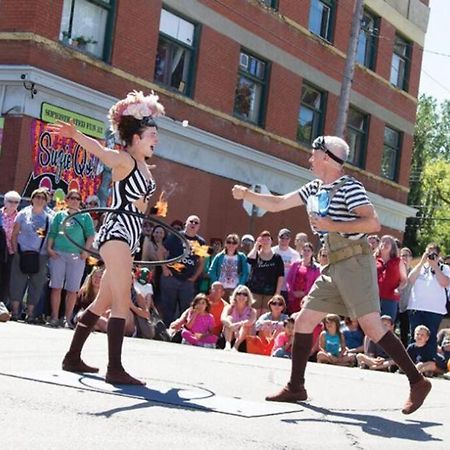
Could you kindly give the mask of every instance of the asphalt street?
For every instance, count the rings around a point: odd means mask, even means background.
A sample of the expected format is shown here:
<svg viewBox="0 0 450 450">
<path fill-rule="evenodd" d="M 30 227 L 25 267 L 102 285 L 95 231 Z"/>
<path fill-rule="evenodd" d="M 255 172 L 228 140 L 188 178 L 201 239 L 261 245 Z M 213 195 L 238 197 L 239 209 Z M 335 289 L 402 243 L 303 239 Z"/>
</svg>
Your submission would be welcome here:
<svg viewBox="0 0 450 450">
<path fill-rule="evenodd" d="M 402 375 L 310 364 L 307 369 L 307 387 L 310 399 L 300 404 L 283 404 L 264 402 L 264 396 L 280 388 L 288 378 L 290 365 L 288 360 L 129 338 L 125 339 L 123 362 L 128 372 L 147 381 L 147 387 L 115 387 L 104 383 L 107 345 L 105 334 L 95 333 L 89 339 L 83 354 L 86 363 L 100 367 L 100 375 L 86 376 L 62 372 L 60 362 L 71 339 L 73 331 L 9 322 L 0 324 L 0 448 L 4 450 L 15 449 L 122 449 L 127 446 L 134 449 L 270 449 L 316 449 L 321 447 L 363 449 L 390 447 L 394 449 L 444 449 L 450 446 L 450 380 L 432 379 L 433 389 L 423 407 L 411 416 L 402 416 L 401 409 L 408 392 L 407 379 Z"/>
</svg>

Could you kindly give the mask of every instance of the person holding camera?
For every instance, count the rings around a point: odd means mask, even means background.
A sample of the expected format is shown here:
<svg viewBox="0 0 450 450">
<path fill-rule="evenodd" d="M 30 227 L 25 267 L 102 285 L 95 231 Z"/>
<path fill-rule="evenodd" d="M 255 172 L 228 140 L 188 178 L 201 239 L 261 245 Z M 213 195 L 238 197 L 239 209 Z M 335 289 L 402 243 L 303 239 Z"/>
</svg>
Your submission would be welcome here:
<svg viewBox="0 0 450 450">
<path fill-rule="evenodd" d="M 437 333 L 441 322 L 446 313 L 446 307 L 447 295 L 446 290 L 450 285 L 450 267 L 440 262 L 440 249 L 438 245 L 434 243 L 429 243 L 420 261 L 410 273 L 408 279 L 412 286 L 408 306 L 411 336 L 414 336 L 414 331 L 418 325 L 425 325 L 430 331 L 430 338 L 427 344 L 434 353 L 437 351 Z"/>
</svg>

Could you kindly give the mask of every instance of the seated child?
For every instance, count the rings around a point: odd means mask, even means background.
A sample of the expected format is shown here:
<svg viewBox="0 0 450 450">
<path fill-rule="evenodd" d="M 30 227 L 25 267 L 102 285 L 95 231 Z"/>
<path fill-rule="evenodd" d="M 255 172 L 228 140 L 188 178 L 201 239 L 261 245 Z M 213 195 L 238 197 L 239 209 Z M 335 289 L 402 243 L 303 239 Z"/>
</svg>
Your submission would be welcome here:
<svg viewBox="0 0 450 450">
<path fill-rule="evenodd" d="M 407 347 L 407 351 L 412 360 L 416 365 L 417 369 L 426 376 L 433 376 L 436 374 L 442 374 L 446 368 L 444 356 L 436 353 L 436 349 L 431 348 L 427 343 L 430 337 L 430 330 L 425 325 L 418 325 L 414 331 L 414 336 L 415 342 L 411 344 Z"/>
<path fill-rule="evenodd" d="M 293 318 L 289 318 L 284 321 L 284 331 L 280 333 L 276 336 L 271 356 L 276 357 L 291 358 L 292 354 L 292 347 L 294 335 L 294 327 L 295 321 Z"/>
<path fill-rule="evenodd" d="M 191 307 L 184 311 L 180 318 L 171 324 L 170 328 L 176 331 L 181 330 L 182 344 L 198 346 L 202 347 L 215 348 L 218 337 L 212 333 L 215 323 L 214 318 L 209 312 L 209 304 L 207 296 L 201 293 L 196 295 L 191 304 Z"/>
<path fill-rule="evenodd" d="M 345 326 L 341 330 L 344 336 L 347 348 L 347 352 L 353 354 L 360 353 L 364 351 L 364 333 L 360 327 L 357 319 L 352 319 L 349 317 L 345 317 Z"/>
<path fill-rule="evenodd" d="M 397 369 L 396 365 L 389 355 L 386 354 L 382 348 L 366 336 L 364 342 L 364 353 L 358 353 L 356 357 L 358 364 L 361 369 L 366 369 L 384 371 L 393 371 Z M 381 320 L 384 328 L 393 332 L 394 324 L 391 317 L 387 315 L 382 315 Z"/>
<path fill-rule="evenodd" d="M 325 330 L 320 333 L 319 340 L 319 351 L 317 354 L 317 362 L 327 364 L 338 365 L 353 366 L 355 359 L 353 355 L 347 354 L 346 349 L 345 339 L 340 330 L 340 319 L 338 315 L 334 314 L 327 314 L 324 320 Z"/>
</svg>

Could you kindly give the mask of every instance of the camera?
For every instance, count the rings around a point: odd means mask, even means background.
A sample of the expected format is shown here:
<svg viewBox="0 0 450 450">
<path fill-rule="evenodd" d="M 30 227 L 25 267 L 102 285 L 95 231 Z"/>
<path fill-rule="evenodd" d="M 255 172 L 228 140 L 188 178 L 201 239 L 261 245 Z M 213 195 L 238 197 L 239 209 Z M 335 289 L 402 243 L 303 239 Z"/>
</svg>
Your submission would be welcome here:
<svg viewBox="0 0 450 450">
<path fill-rule="evenodd" d="M 429 258 L 427 259 L 434 260 L 437 258 L 437 255 L 438 257 L 437 253 L 433 252 L 431 253 L 429 253 L 427 257 Z"/>
</svg>

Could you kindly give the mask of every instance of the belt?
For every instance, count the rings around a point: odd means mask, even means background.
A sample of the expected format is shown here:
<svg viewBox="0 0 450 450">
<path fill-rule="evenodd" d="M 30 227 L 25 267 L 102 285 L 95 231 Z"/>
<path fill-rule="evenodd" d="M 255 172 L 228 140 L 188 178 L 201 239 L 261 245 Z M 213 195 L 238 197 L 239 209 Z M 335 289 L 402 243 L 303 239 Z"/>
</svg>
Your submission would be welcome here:
<svg viewBox="0 0 450 450">
<path fill-rule="evenodd" d="M 341 261 L 348 259 L 354 256 L 361 255 L 370 254 L 371 252 L 370 247 L 364 245 L 358 244 L 339 249 L 334 251 L 329 252 L 328 258 L 330 264 L 334 264 Z"/>
</svg>

